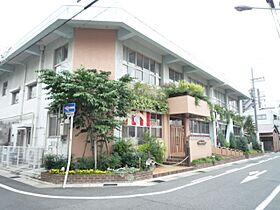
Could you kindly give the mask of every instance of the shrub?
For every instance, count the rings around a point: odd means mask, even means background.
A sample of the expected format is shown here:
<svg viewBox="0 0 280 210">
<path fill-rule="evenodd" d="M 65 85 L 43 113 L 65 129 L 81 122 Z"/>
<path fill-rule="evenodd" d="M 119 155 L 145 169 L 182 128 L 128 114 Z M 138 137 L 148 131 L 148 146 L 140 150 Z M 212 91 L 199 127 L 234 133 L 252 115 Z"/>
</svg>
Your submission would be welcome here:
<svg viewBox="0 0 280 210">
<path fill-rule="evenodd" d="M 139 159 L 137 156 L 136 151 L 133 146 L 132 142 L 129 140 L 125 140 L 121 139 L 114 144 L 113 153 L 118 155 L 121 159 L 121 166 L 124 167 L 128 166 L 129 167 L 139 167 Z"/>
<path fill-rule="evenodd" d="M 43 165 L 47 170 L 54 169 L 61 169 L 62 167 L 66 168 L 67 164 L 67 158 L 63 156 L 59 155 L 53 155 L 52 154 L 44 156 Z M 73 167 L 72 163 L 70 168 L 74 168 Z"/>
<path fill-rule="evenodd" d="M 222 156 L 218 155 L 212 155 L 214 156 L 210 156 L 202 158 L 196 159 L 192 161 L 192 164 L 196 165 L 198 164 L 209 163 L 213 163 L 214 165 L 215 161 L 220 161 L 224 159 Z"/>
<path fill-rule="evenodd" d="M 78 158 L 74 164 L 75 169 L 83 170 L 92 169 L 94 168 L 94 157 L 80 157 L 82 158 Z"/>
<path fill-rule="evenodd" d="M 261 145 L 257 142 L 257 138 L 256 135 L 252 135 L 251 138 L 252 146 L 254 150 L 262 150 Z"/>
<path fill-rule="evenodd" d="M 222 131 L 220 129 L 218 132 L 218 139 L 221 147 L 226 147 L 227 144 L 225 143 L 227 143 L 224 135 Z"/>
<path fill-rule="evenodd" d="M 248 145 L 248 141 L 246 137 L 240 137 L 237 141 L 236 143 L 237 149 L 244 151 L 244 152 L 249 150 Z"/>
<path fill-rule="evenodd" d="M 107 170 L 108 168 L 115 169 L 120 168 L 121 166 L 121 157 L 117 154 L 116 153 L 110 154 L 102 153 L 104 154 L 102 154 L 97 158 L 99 158 L 98 165 L 98 169 L 103 170 Z"/>
<path fill-rule="evenodd" d="M 230 133 L 230 148 L 231 148 L 235 149 L 236 147 L 236 139 L 233 133 Z"/>
<path fill-rule="evenodd" d="M 164 154 L 165 150 L 164 146 L 159 140 L 154 137 L 150 137 L 148 134 L 144 134 L 144 144 L 139 145 L 138 148 L 138 152 L 143 153 L 147 155 L 148 157 L 153 158 L 156 162 L 161 163 L 163 162 L 164 158 Z"/>
</svg>

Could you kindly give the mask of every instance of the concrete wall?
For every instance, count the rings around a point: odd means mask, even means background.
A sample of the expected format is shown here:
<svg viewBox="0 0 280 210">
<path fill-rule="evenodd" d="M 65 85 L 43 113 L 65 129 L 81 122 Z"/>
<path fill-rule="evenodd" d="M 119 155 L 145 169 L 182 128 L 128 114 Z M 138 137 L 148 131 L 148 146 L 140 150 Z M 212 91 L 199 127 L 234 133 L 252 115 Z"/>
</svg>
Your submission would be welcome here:
<svg viewBox="0 0 280 210">
<path fill-rule="evenodd" d="M 191 136 L 189 141 L 190 151 L 190 161 L 194 161 L 193 160 L 209 156 L 213 155 L 212 154 L 212 147 L 211 143 L 210 136 L 204 136 L 200 135 L 202 136 Z M 198 142 L 200 141 L 202 140 L 207 143 L 203 145 L 199 145 Z"/>
<path fill-rule="evenodd" d="M 87 68 L 91 68 L 99 70 L 107 71 L 111 72 L 111 79 L 115 78 L 115 62 L 116 40 L 116 31 L 114 30 L 85 29 L 77 28 L 75 31 L 74 40 L 74 44 L 73 65 L 74 69 L 79 68 L 81 65 Z"/>
<path fill-rule="evenodd" d="M 187 96 L 181 96 L 173 97 L 168 99 L 169 109 L 169 114 L 178 114 L 187 113 L 196 115 L 200 116 L 209 117 L 210 115 L 210 111 L 207 102 L 200 100 L 198 105 L 195 104 L 195 98 L 191 96 L 185 95 Z"/>
</svg>

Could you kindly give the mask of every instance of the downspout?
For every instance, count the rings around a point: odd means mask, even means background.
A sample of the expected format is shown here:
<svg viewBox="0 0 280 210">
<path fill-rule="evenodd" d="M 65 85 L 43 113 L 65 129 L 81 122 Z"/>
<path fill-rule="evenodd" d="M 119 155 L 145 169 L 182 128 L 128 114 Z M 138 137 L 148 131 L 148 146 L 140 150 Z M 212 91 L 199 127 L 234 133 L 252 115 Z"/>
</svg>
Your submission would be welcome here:
<svg viewBox="0 0 280 210">
<path fill-rule="evenodd" d="M 22 122 L 23 115 L 24 99 L 26 87 L 25 88 L 27 73 L 27 65 L 23 63 L 20 63 L 20 66 L 21 64 L 24 68 L 23 84 L 22 93 L 22 97 L 20 98 L 22 98 L 20 110 L 20 122 Z"/>
<path fill-rule="evenodd" d="M 37 143 L 37 131 L 39 123 L 40 108 L 41 104 L 41 98 L 42 86 L 38 77 L 37 82 L 37 89 L 36 94 L 37 98 L 36 105 L 35 115 L 33 129 L 33 136 L 32 147 L 35 147 Z M 44 63 L 44 58 L 45 46 L 41 45 L 40 48 L 40 52 L 39 67 L 38 65 L 39 70 L 43 69 Z M 45 141 L 45 145 L 46 147 L 46 143 Z"/>
</svg>

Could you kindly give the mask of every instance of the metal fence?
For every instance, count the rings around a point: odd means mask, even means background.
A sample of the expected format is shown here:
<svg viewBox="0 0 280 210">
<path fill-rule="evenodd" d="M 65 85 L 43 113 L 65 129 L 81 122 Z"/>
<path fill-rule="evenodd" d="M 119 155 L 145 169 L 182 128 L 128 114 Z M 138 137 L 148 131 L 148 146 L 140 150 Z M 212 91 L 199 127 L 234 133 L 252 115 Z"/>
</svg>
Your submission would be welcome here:
<svg viewBox="0 0 280 210">
<path fill-rule="evenodd" d="M 37 169 L 42 167 L 42 163 L 44 151 L 44 149 L 40 148 L 34 148 L 18 146 L 0 146 L 0 166 L 5 167 L 27 168 L 32 169 Z"/>
</svg>

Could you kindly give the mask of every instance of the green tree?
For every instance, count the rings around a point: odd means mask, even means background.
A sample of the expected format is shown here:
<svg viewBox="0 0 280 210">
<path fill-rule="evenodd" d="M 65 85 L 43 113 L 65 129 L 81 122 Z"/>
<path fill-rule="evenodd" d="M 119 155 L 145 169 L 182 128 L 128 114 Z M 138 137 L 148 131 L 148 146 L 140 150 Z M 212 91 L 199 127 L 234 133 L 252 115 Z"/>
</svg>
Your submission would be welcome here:
<svg viewBox="0 0 280 210">
<path fill-rule="evenodd" d="M 256 135 L 255 127 L 253 123 L 252 117 L 251 116 L 247 116 L 245 120 L 244 127 L 244 131 L 246 135 L 251 136 Z"/>
<path fill-rule="evenodd" d="M 233 133 L 231 131 L 230 136 L 230 140 L 229 138 L 230 142 L 230 148 L 236 149 L 235 148 L 237 147 L 236 143 L 236 139 Z"/>
<path fill-rule="evenodd" d="M 39 71 L 40 78 L 41 82 L 45 84 L 44 89 L 48 90 L 48 99 L 51 99 L 49 110 L 54 111 L 61 110 L 62 105 L 72 102 L 76 103 L 76 111 L 74 119 L 74 127 L 79 130 L 78 136 L 81 133 L 87 132 L 87 137 L 86 141 L 90 140 L 93 154 L 94 154 L 93 148 L 96 142 L 100 143 L 104 146 L 105 142 L 106 148 L 109 141 L 113 140 L 113 130 L 119 127 L 123 122 L 122 118 L 127 116 L 127 115 L 131 110 L 131 103 L 133 99 L 133 95 L 128 85 L 133 79 L 127 75 L 124 76 L 117 81 L 109 79 L 110 72 L 98 71 L 94 69 L 90 69 L 80 68 L 72 73 L 65 71 L 59 74 L 52 70 L 43 70 Z"/>
</svg>

